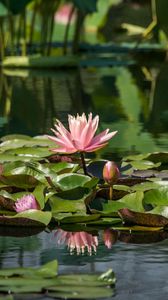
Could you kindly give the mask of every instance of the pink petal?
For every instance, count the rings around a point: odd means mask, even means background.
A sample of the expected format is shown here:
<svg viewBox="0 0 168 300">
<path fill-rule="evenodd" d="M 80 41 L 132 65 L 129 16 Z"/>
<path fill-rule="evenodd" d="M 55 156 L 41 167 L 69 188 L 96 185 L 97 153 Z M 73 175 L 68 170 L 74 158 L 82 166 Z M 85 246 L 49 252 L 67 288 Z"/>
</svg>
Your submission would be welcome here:
<svg viewBox="0 0 168 300">
<path fill-rule="evenodd" d="M 93 152 L 98 150 L 106 146 L 108 143 L 103 143 L 105 144 L 97 144 L 90 146 L 86 148 L 85 147 L 85 152 Z"/>
<path fill-rule="evenodd" d="M 27 195 L 26 195 L 22 197 L 15 202 L 15 208 L 16 212 L 19 212 L 17 213 L 31 209 L 39 209 L 39 205 L 36 200 L 34 196 L 31 194 Z"/>
<path fill-rule="evenodd" d="M 77 150 L 76 149 L 62 148 L 52 148 L 50 149 L 52 152 L 59 153 L 64 153 L 71 154 L 77 152 Z"/>
<path fill-rule="evenodd" d="M 106 142 L 114 136 L 117 132 L 118 131 L 116 131 L 109 133 L 108 134 L 109 129 L 106 129 L 106 130 L 102 132 L 93 138 L 92 143 L 91 141 L 91 145 L 98 144 L 98 143 L 100 144 Z"/>
</svg>

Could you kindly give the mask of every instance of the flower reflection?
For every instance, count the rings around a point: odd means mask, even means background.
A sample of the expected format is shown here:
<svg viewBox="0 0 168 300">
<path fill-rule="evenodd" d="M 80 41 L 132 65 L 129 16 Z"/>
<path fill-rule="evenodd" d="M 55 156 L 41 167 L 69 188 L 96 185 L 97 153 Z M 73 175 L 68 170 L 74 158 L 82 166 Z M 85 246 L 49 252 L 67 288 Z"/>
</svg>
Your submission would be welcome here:
<svg viewBox="0 0 168 300">
<path fill-rule="evenodd" d="M 105 246 L 109 249 L 111 249 L 113 244 L 115 244 L 118 238 L 118 232 L 110 229 L 105 229 L 103 233 L 103 239 Z"/>
<path fill-rule="evenodd" d="M 60 245 L 67 245 L 69 250 L 70 250 L 70 254 L 78 253 L 77 254 L 77 255 L 84 254 L 86 251 L 91 257 L 91 255 L 96 253 L 97 248 L 98 244 L 98 237 L 86 232 L 67 232 L 61 229 L 59 229 L 55 232 L 55 236 L 57 239 L 57 244 Z"/>
</svg>

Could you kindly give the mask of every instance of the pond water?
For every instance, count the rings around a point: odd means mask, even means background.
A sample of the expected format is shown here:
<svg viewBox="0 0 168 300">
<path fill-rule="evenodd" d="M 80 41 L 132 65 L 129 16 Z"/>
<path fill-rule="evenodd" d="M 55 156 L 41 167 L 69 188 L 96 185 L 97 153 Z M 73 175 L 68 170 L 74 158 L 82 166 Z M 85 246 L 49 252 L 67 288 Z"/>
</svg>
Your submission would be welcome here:
<svg viewBox="0 0 168 300">
<path fill-rule="evenodd" d="M 6 70 L 0 74 L 0 136 L 13 133 L 27 134 L 32 136 L 47 133 L 49 133 L 55 117 L 67 124 L 67 114 L 86 113 L 100 114 L 100 129 L 107 128 L 120 131 L 111 142 L 108 147 L 95 155 L 118 161 L 125 154 L 140 153 L 166 150 L 168 137 L 168 106 L 167 102 L 168 96 L 168 63 L 163 63 L 150 66 L 144 64 L 127 67 L 99 68 L 88 68 L 80 70 L 62 71 L 46 71 Z M 44 232 L 28 237 L 14 237 L 11 231 L 1 228 L 0 237 L 0 262 L 1 268 L 23 266 L 38 266 L 55 258 L 59 259 L 59 273 L 84 272 L 103 272 L 110 268 L 114 270 L 117 280 L 114 296 L 115 300 L 167 299 L 167 292 L 168 246 L 167 233 L 146 238 L 138 236 L 138 240 L 130 235 L 118 235 L 118 240 L 114 239 L 110 250 L 104 245 L 102 232 L 96 233 L 97 244 L 95 252 L 92 247 L 92 257 L 87 251 L 82 255 L 77 255 L 76 251 L 70 252 L 65 242 L 60 244 L 57 234 L 53 232 Z"/>
<path fill-rule="evenodd" d="M 103 272 L 113 267 L 117 280 L 113 298 L 117 300 L 151 299 L 167 299 L 167 273 L 168 263 L 167 259 L 168 251 L 168 240 L 166 239 L 157 243 L 152 242 L 166 237 L 167 234 L 159 237 L 155 236 L 149 238 L 149 243 L 137 244 L 143 241 L 139 238 L 137 239 L 129 234 L 121 234 L 118 241 L 109 249 L 105 246 L 101 237 L 103 232 L 99 232 L 97 251 L 91 257 L 86 250 L 84 255 L 77 255 L 75 251 L 71 256 L 69 251 L 65 245 L 58 245 L 58 239 L 56 238 L 55 231 L 49 233 L 43 232 L 34 236 L 21 238 L 17 237 L 0 237 L 0 246 L 1 250 L 0 255 L 0 261 L 1 267 L 37 266 L 57 258 L 59 262 L 59 273 L 82 273 Z M 48 299 L 44 297 L 39 299 Z"/>
</svg>

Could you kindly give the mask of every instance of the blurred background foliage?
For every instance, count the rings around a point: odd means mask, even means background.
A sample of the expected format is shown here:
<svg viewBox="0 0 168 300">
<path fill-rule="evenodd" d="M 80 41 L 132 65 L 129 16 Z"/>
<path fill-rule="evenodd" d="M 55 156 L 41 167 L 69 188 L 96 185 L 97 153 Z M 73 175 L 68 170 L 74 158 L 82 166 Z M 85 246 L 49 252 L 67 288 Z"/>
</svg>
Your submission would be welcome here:
<svg viewBox="0 0 168 300">
<path fill-rule="evenodd" d="M 167 47 L 168 23 L 168 19 L 167 0 L 147 0 L 143 1 L 135 0 L 49 0 L 0 0 L 0 44 L 1 60 L 6 55 L 24 55 L 38 53 L 45 55 L 55 55 L 69 52 L 76 53 L 79 51 L 79 42 L 99 43 L 106 42 L 135 42 L 140 43 L 145 40 L 149 43 L 154 42 L 160 43 Z"/>
<path fill-rule="evenodd" d="M 109 127 L 120 132 L 105 151 L 104 156 L 110 157 L 112 153 L 117 153 L 120 157 L 127 153 L 138 153 L 165 150 L 167 146 L 168 112 L 167 102 L 168 92 L 167 86 L 168 70 L 168 64 L 165 60 L 167 51 L 168 19 L 167 0 L 31 0 L 0 0 L 0 53 L 3 67 L 0 73 L 0 135 L 15 133 L 22 133 L 32 135 L 43 134 L 50 131 L 55 117 L 66 123 L 68 113 L 73 114 L 92 111 L 101 116 L 101 125 L 102 129 Z M 17 68 L 5 67 L 4 62 L 7 56 L 14 56 L 13 61 L 22 58 L 28 57 L 32 68 Z M 73 57 L 73 63 L 84 58 L 86 62 L 77 64 L 75 68 L 70 68 L 66 60 L 66 70 L 61 69 L 57 70 L 51 65 L 57 60 L 57 64 L 61 61 L 60 57 L 64 58 Z M 40 59 L 40 69 L 33 65 L 33 58 Z M 55 60 L 50 61 L 50 70 L 47 58 Z"/>
</svg>

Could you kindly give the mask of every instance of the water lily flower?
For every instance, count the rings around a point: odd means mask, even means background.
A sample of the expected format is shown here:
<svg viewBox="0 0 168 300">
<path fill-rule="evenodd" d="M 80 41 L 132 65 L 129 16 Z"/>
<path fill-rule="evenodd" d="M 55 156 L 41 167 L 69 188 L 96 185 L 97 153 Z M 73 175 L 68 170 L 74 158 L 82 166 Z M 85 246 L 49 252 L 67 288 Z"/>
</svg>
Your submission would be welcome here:
<svg viewBox="0 0 168 300">
<path fill-rule="evenodd" d="M 27 194 L 29 195 L 25 195 L 16 201 L 14 207 L 17 213 L 25 211 L 31 209 L 38 209 L 36 210 L 40 209 L 39 205 L 36 200 L 34 196 L 31 194 Z"/>
<path fill-rule="evenodd" d="M 69 250 L 70 250 L 70 254 L 74 254 L 76 251 L 77 255 L 84 254 L 86 249 L 90 256 L 94 253 L 96 253 L 96 251 L 98 244 L 98 237 L 93 235 L 86 232 L 68 232 L 61 230 L 63 229 L 58 229 L 55 233 L 55 237 L 57 237 L 57 244 L 60 245 L 64 244 L 67 245 Z"/>
<path fill-rule="evenodd" d="M 69 154 L 77 152 L 93 152 L 106 146 L 108 142 L 118 131 L 114 131 L 109 134 L 109 129 L 107 129 L 95 136 L 96 131 L 98 127 L 99 119 L 98 115 L 92 118 L 92 112 L 88 116 L 88 121 L 84 112 L 81 116 L 79 115 L 75 116 L 69 115 L 68 119 L 69 127 L 69 131 L 65 128 L 63 124 L 58 120 L 56 121 L 55 126 L 56 130 L 51 128 L 56 137 L 52 136 L 47 136 L 59 146 L 59 148 L 50 149 L 54 152 L 59 153 L 69 153 Z"/>
<path fill-rule="evenodd" d="M 114 184 L 118 179 L 120 175 L 119 169 L 118 168 L 114 161 L 109 161 L 104 165 L 103 172 L 103 177 L 105 181 L 106 182 L 110 185 Z"/>
</svg>

